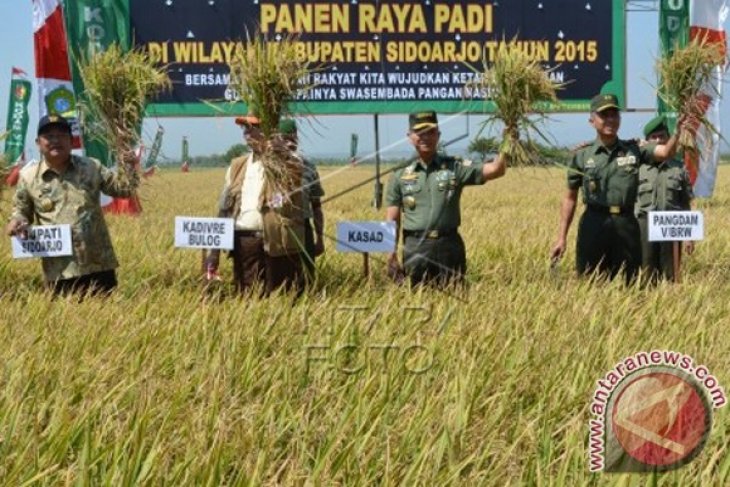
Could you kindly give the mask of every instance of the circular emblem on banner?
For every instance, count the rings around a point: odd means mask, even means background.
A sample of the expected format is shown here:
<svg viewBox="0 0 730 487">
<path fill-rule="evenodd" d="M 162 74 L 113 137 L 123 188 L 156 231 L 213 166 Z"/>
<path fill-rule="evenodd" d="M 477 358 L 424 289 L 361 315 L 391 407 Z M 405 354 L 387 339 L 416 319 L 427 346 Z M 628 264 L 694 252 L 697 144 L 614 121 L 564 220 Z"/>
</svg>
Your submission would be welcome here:
<svg viewBox="0 0 730 487">
<path fill-rule="evenodd" d="M 69 89 L 64 86 L 60 86 L 49 92 L 45 99 L 46 105 L 49 114 L 61 115 L 66 118 L 72 117 L 75 110 L 75 101 L 73 93 Z"/>
<path fill-rule="evenodd" d="M 23 101 L 25 98 L 27 93 L 27 89 L 25 85 L 21 84 L 20 84 L 16 86 L 14 94 L 16 100 L 19 101 Z"/>
</svg>

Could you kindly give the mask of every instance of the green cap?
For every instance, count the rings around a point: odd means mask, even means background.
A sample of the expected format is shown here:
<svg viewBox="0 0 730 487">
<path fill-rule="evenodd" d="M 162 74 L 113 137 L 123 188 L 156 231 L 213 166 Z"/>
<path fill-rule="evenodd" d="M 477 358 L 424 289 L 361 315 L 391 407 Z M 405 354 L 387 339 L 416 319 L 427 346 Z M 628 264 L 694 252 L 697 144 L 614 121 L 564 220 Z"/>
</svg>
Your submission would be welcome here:
<svg viewBox="0 0 730 487">
<path fill-rule="evenodd" d="M 600 112 L 607 109 L 612 108 L 620 109 L 617 96 L 616 95 L 610 94 L 599 94 L 594 97 L 591 101 L 591 112 Z"/>
<path fill-rule="evenodd" d="M 297 126 L 295 120 L 291 119 L 282 119 L 279 123 L 279 133 L 286 135 L 293 135 L 297 133 Z"/>
<path fill-rule="evenodd" d="M 409 115 L 409 126 L 410 130 L 420 130 L 432 128 L 437 127 L 438 125 L 437 115 L 436 115 L 435 111 L 425 111 L 421 112 L 414 112 Z"/>
<path fill-rule="evenodd" d="M 644 136 L 647 137 L 654 132 L 661 130 L 666 130 L 668 133 L 668 127 L 667 120 L 665 115 L 658 115 L 646 124 L 643 130 Z"/>
</svg>

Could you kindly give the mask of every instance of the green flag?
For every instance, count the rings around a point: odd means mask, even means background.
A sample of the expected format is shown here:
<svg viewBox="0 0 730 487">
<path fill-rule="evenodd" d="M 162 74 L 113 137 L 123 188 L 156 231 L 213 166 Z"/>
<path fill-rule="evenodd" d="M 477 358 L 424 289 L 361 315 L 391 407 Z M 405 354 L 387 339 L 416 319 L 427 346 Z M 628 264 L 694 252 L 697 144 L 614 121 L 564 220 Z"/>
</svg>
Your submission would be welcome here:
<svg viewBox="0 0 730 487">
<path fill-rule="evenodd" d="M 358 136 L 356 133 L 352 133 L 351 136 L 350 153 L 350 157 L 351 159 L 355 158 L 357 154 L 358 142 Z"/>
<path fill-rule="evenodd" d="M 12 79 L 10 87 L 10 97 L 8 105 L 8 113 L 6 127 L 8 132 L 5 142 L 4 152 L 8 163 L 13 164 L 19 160 L 24 151 L 28 125 L 29 121 L 28 106 L 32 88 L 31 84 L 28 80 Z"/>
<path fill-rule="evenodd" d="M 122 49 L 126 50 L 130 49 L 130 41 L 129 0 L 65 0 L 64 5 L 64 13 L 70 54 L 72 61 L 72 73 L 74 89 L 82 103 L 88 102 L 84 97 L 84 87 L 79 71 L 79 60 L 88 59 L 93 53 L 105 50 L 113 43 L 117 43 Z M 106 166 L 112 165 L 109 148 L 104 142 L 90 135 L 86 129 L 83 133 L 84 146 L 87 156 L 97 158 Z M 83 121 L 83 127 L 93 127 L 95 122 L 87 114 Z"/>
<path fill-rule="evenodd" d="M 187 137 L 183 137 L 182 142 L 182 163 L 189 163 L 189 146 Z"/>
<path fill-rule="evenodd" d="M 689 40 L 689 0 L 684 1 L 670 0 L 661 0 L 660 9 L 660 32 L 661 53 L 662 57 L 666 57 L 672 54 L 675 48 L 680 47 L 685 47 Z M 658 112 L 661 114 L 667 114 L 673 129 L 676 120 L 676 114 L 672 113 L 667 113 L 667 108 L 660 95 L 658 98 Z"/>
<path fill-rule="evenodd" d="M 148 169 L 155 166 L 161 147 L 164 133 L 164 129 L 160 126 L 157 131 L 153 144 L 150 150 L 149 155 L 144 165 L 144 169 Z"/>
</svg>

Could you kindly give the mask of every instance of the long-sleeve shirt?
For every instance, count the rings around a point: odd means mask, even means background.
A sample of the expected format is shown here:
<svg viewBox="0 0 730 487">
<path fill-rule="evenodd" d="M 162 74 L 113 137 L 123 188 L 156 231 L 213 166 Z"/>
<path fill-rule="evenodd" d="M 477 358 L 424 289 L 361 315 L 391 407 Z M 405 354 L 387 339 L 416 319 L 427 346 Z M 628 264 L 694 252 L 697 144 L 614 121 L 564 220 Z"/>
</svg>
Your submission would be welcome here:
<svg viewBox="0 0 730 487">
<path fill-rule="evenodd" d="M 73 252 L 70 256 L 43 258 L 42 263 L 45 279 L 52 282 L 61 279 L 68 279 L 92 273 L 115 269 L 118 265 L 100 203 L 100 192 L 115 197 L 128 197 L 132 195 L 139 183 L 138 173 L 131 171 L 129 181 L 124 181 L 113 172 L 94 159 L 72 155 L 66 170 L 61 174 L 49 167 L 45 160 L 25 167 L 21 172 L 13 202 L 12 218 L 24 220 L 31 224 L 44 225 L 70 224 L 71 228 Z"/>
</svg>

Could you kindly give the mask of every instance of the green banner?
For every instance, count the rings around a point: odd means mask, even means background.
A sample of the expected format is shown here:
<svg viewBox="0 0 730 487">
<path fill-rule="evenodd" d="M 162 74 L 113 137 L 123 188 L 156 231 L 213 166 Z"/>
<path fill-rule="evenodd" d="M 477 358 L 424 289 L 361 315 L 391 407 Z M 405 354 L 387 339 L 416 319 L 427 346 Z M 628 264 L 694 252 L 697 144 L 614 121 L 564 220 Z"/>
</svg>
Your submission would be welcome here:
<svg viewBox="0 0 730 487">
<path fill-rule="evenodd" d="M 668 57 L 678 47 L 682 47 L 686 46 L 689 40 L 689 0 L 661 0 L 660 9 L 660 35 L 661 53 L 662 57 Z M 658 98 L 658 112 L 661 114 L 666 113 L 666 107 L 660 95 Z M 673 124 L 676 117 L 676 113 L 669 117 Z M 662 80 L 657 80 L 658 84 Z"/>
<path fill-rule="evenodd" d="M 12 79 L 10 87 L 10 96 L 8 106 L 8 113 L 6 127 L 8 133 L 5 142 L 5 147 L 4 151 L 8 164 L 14 164 L 22 155 L 24 150 L 27 131 L 29 121 L 28 106 L 32 88 L 31 84 L 28 80 Z"/>
<path fill-rule="evenodd" d="M 129 49 L 131 39 L 129 21 L 129 0 L 65 0 L 64 5 L 64 11 L 70 55 L 72 62 L 72 69 L 74 89 L 81 102 L 88 102 L 84 98 L 84 87 L 79 71 L 79 60 L 88 58 L 95 52 L 103 51 L 113 43 L 117 43 L 124 49 Z M 83 138 L 85 151 L 88 156 L 99 159 L 104 165 L 109 166 L 113 164 L 109 154 L 109 148 L 104 142 L 83 131 Z M 82 127 L 94 126 L 94 120 L 90 120 L 88 114 L 83 121 Z"/>
</svg>

